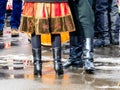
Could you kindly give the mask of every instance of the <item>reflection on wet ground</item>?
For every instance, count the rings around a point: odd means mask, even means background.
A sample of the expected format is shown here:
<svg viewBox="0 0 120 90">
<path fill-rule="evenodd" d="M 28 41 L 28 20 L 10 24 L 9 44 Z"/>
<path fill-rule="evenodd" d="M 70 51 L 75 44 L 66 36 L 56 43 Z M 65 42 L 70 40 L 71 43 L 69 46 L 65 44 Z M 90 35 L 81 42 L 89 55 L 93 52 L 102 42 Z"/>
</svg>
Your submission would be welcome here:
<svg viewBox="0 0 120 90">
<path fill-rule="evenodd" d="M 83 70 L 83 68 L 77 68 L 79 69 L 73 68 L 65 69 L 65 74 L 63 76 L 59 77 L 56 76 L 53 67 L 53 62 L 51 61 L 47 62 L 43 62 L 43 71 L 42 69 L 43 74 L 42 77 L 34 77 L 33 72 L 33 65 L 31 61 L 27 61 L 27 65 L 25 61 L 24 62 L 14 61 L 10 60 L 12 61 L 8 61 L 9 63 L 9 65 L 4 63 L 1 63 L 0 66 L 0 79 L 3 80 L 3 79 L 10 80 L 16 80 L 15 82 L 19 81 L 20 79 L 24 84 L 24 80 L 31 80 L 29 81 L 31 84 L 35 84 L 36 82 L 36 86 L 38 83 L 38 86 L 36 87 L 32 87 L 27 85 L 23 87 L 29 88 L 33 88 L 28 90 L 114 90 L 120 90 L 120 76 L 119 78 L 120 73 L 120 69 L 118 70 L 110 69 L 112 70 L 107 69 L 109 70 L 105 69 L 105 70 L 100 68 L 95 71 L 97 72 L 93 75 L 94 74 L 86 74 Z M 28 89 L 21 89 L 23 90 L 27 90 Z M 98 67 L 100 66 L 96 66 L 96 68 Z M 17 83 L 20 84 L 22 83 Z M 17 90 L 19 90 L 18 88 Z"/>
<path fill-rule="evenodd" d="M 108 47 L 104 47 L 98 48 L 94 50 L 96 52 L 94 53 L 100 55 L 101 58 L 101 56 L 108 57 L 120 57 L 120 46 L 116 45 L 117 46 L 114 45 L 112 45 Z"/>
<path fill-rule="evenodd" d="M 43 66 L 42 73 L 43 73 L 42 77 L 35 77 L 33 74 L 33 64 L 31 52 L 31 46 L 26 37 L 24 39 L 24 36 L 17 38 L 6 38 L 7 35 L 4 35 L 4 37 L 0 38 L 0 81 L 0 90 L 120 90 L 120 48 L 119 46 L 115 46 L 105 47 L 94 49 L 95 53 L 94 58 L 95 56 L 94 62 L 96 67 L 96 71 L 95 74 L 86 74 L 83 69 L 84 68 L 74 68 L 70 67 L 69 69 L 64 69 L 64 75 L 60 77 L 57 77 L 53 68 L 53 62 L 52 56 L 51 47 L 42 47 L 42 54 Z M 67 48 L 63 47 L 63 51 L 62 60 L 65 61 L 68 57 L 69 50 L 65 55 L 64 52 L 66 52 Z M 9 31 L 8 34 L 10 33 Z"/>
</svg>

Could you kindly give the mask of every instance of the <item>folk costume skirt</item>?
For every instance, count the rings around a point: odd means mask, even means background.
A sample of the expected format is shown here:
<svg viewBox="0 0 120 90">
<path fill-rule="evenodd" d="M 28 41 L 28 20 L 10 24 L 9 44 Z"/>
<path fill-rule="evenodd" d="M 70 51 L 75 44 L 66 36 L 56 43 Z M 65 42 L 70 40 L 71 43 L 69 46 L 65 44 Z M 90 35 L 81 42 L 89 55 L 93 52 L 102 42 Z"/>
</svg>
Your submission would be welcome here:
<svg viewBox="0 0 120 90">
<path fill-rule="evenodd" d="M 75 28 L 73 20 L 70 9 L 67 3 L 39 3 L 28 2 L 24 3 L 23 9 L 21 22 L 20 29 L 22 32 L 26 32 L 31 34 L 34 33 L 37 35 L 44 34 L 60 34 L 62 32 L 70 32 L 75 31 Z"/>
</svg>

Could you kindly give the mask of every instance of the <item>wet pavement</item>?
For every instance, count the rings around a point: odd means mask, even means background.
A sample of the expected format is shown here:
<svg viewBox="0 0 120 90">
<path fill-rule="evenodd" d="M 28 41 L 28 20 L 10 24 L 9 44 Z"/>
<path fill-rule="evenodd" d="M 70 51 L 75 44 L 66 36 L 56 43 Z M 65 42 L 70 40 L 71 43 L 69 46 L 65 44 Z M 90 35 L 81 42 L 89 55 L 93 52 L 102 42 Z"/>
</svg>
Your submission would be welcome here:
<svg viewBox="0 0 120 90">
<path fill-rule="evenodd" d="M 96 70 L 95 74 L 86 74 L 83 69 L 84 68 L 74 68 L 70 67 L 69 69 L 64 69 L 64 75 L 60 77 L 57 77 L 53 68 L 53 63 L 51 47 L 47 47 L 43 46 L 42 49 L 42 54 L 43 66 L 42 73 L 43 73 L 42 77 L 34 77 L 33 73 L 33 69 L 31 48 L 31 44 L 30 44 L 26 35 L 21 33 L 19 38 L 11 38 L 11 36 L 10 27 L 5 27 L 4 34 L 4 36 L 0 38 L 0 86 L 0 90 L 120 90 L 120 46 L 115 46 L 105 47 L 94 49 L 95 54 L 94 57 L 94 61 L 96 69 Z M 66 43 L 66 46 L 64 45 L 63 44 L 62 61 L 68 60 L 67 59 L 69 50 L 65 47 L 70 44 Z"/>
</svg>

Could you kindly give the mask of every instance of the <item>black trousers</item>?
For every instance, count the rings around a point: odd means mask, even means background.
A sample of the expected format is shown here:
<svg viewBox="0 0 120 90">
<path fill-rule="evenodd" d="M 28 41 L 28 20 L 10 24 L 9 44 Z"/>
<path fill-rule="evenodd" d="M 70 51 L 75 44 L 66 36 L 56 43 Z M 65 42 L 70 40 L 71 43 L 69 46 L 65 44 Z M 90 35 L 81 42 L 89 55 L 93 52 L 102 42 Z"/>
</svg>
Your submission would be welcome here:
<svg viewBox="0 0 120 90">
<path fill-rule="evenodd" d="M 92 7 L 92 1 L 88 0 L 78 0 L 74 1 L 70 0 L 69 3 L 70 7 L 73 17 L 76 28 L 76 32 L 78 36 L 82 36 L 83 37 L 84 36 L 86 38 L 93 38 L 94 36 L 94 15 Z"/>
<path fill-rule="evenodd" d="M 81 59 L 81 54 L 83 49 L 84 43 L 84 39 L 87 38 L 93 38 L 94 36 L 94 14 L 92 8 L 92 6 L 93 0 L 77 0 L 75 1 L 69 0 L 69 4 L 73 17 L 73 19 L 75 24 L 76 30 L 75 32 L 71 32 L 70 35 L 70 52 L 69 56 L 71 57 L 68 57 L 75 60 L 75 58 L 77 58 Z"/>
</svg>

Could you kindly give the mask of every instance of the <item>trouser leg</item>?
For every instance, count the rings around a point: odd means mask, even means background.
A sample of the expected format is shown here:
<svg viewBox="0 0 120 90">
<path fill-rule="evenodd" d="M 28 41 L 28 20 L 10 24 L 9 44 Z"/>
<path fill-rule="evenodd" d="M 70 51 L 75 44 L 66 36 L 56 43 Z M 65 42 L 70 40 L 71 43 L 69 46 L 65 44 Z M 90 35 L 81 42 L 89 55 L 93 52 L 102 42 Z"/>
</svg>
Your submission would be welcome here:
<svg viewBox="0 0 120 90">
<path fill-rule="evenodd" d="M 111 44 L 115 45 L 119 45 L 119 18 L 120 20 L 118 12 L 118 6 L 117 2 L 119 1 L 116 0 L 109 0 L 109 10 L 110 16 L 109 14 L 110 20 L 109 19 L 110 25 L 109 24 L 110 29 L 111 41 Z"/>
<path fill-rule="evenodd" d="M 83 42 L 82 44 L 83 38 L 81 35 L 82 34 L 81 31 L 82 28 L 81 27 L 78 19 L 78 15 L 77 6 L 76 7 L 77 2 L 69 1 L 70 8 L 73 16 L 74 24 L 75 22 L 76 31 L 74 32 L 70 32 L 70 48 L 69 59 L 63 63 L 64 68 L 67 68 L 71 66 L 76 67 L 82 67 L 83 65 L 83 63 L 81 59 L 82 53 L 82 48 Z"/>
<path fill-rule="evenodd" d="M 109 46 L 110 44 L 110 39 L 109 24 L 109 16 L 108 18 L 109 14 L 108 9 L 109 5 L 108 7 L 109 3 L 108 5 L 108 0 L 96 0 L 96 2 L 95 9 L 96 7 L 95 11 L 96 25 L 96 32 L 99 32 L 97 33 L 98 35 L 98 36 L 94 43 L 94 47 Z"/>
<path fill-rule="evenodd" d="M 76 32 L 71 32 L 70 35 L 70 48 L 69 59 L 63 63 L 64 68 L 67 68 L 71 66 L 76 67 L 83 67 L 83 63 L 81 58 L 82 54 L 82 48 L 83 42 L 83 38 L 77 35 L 76 36 Z"/>
<path fill-rule="evenodd" d="M 22 0 L 13 0 L 12 7 L 13 5 L 12 13 L 10 21 L 11 28 L 17 28 L 18 30 L 20 23 L 21 16 L 22 8 Z"/>
<path fill-rule="evenodd" d="M 95 70 L 93 62 L 93 44 L 94 30 L 94 15 L 93 10 L 90 4 L 87 0 L 79 0 L 78 4 L 76 5 L 78 5 L 78 9 L 79 21 L 83 29 L 81 30 L 83 30 L 84 38 L 83 54 L 84 67 L 85 71 L 90 73 L 94 71 Z"/>
<path fill-rule="evenodd" d="M 0 14 L 0 35 L 2 38 L 3 34 L 4 22 L 5 17 L 6 9 L 7 0 L 0 0 L 0 11 L 1 9 Z"/>
</svg>

